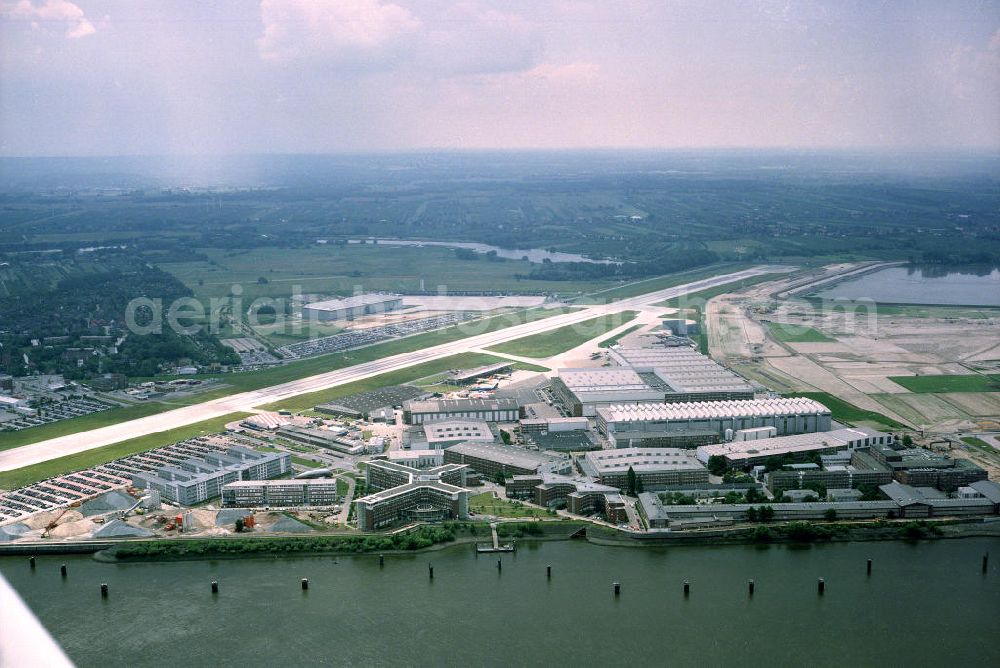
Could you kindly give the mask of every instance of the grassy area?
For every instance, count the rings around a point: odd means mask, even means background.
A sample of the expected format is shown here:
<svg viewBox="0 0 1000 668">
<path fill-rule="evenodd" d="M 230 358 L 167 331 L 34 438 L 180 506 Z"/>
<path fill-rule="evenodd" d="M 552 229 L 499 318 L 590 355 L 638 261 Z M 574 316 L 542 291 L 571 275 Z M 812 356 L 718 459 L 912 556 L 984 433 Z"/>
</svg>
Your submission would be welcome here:
<svg viewBox="0 0 1000 668">
<path fill-rule="evenodd" d="M 163 403 L 151 402 L 123 408 L 117 408 L 14 432 L 0 433 L 0 451 L 66 435 L 90 430 L 171 410 L 178 407 L 199 403 L 241 392 L 255 390 L 362 363 L 455 341 L 471 336 L 495 331 L 565 313 L 573 309 L 543 309 L 537 308 L 507 314 L 362 348 L 342 354 L 332 354 L 294 362 L 269 369 L 248 373 L 217 376 L 226 386 Z M 199 376 L 203 379 L 213 376 Z M 491 362 L 499 360 L 488 358 Z"/>
<path fill-rule="evenodd" d="M 582 344 L 631 320 L 636 316 L 636 312 L 626 311 L 619 314 L 612 314 L 595 318 L 579 323 L 503 343 L 488 349 L 492 351 L 527 357 L 544 359 L 571 349 Z"/>
<path fill-rule="evenodd" d="M 984 375 L 975 374 L 971 375 L 936 375 L 914 376 L 890 376 L 890 380 L 914 393 L 945 393 L 952 392 L 959 393 L 996 392 L 1000 391 L 1000 374 L 994 374 Z"/>
<path fill-rule="evenodd" d="M 908 427 L 886 416 L 876 412 L 863 409 L 825 392 L 794 392 L 789 396 L 803 396 L 817 401 L 830 408 L 834 420 L 850 424 L 862 422 L 876 423 L 889 430 L 907 429 Z"/>
<path fill-rule="evenodd" d="M 335 400 L 351 394 L 372 390 L 391 385 L 406 384 L 448 369 L 469 368 L 496 362 L 498 358 L 488 355 L 476 353 L 462 353 L 395 371 L 331 388 L 296 396 L 260 407 L 265 410 L 279 410 L 302 411 L 309 409 L 319 404 Z"/>
<path fill-rule="evenodd" d="M 547 512 L 534 508 L 525 506 L 509 501 L 496 498 L 489 491 L 470 497 L 469 502 L 469 510 L 473 513 L 480 515 L 490 515 L 498 517 L 542 517 L 547 516 Z"/>
<path fill-rule="evenodd" d="M 835 342 L 835 339 L 829 337 L 815 329 L 810 327 L 781 323 L 770 323 L 768 327 L 769 332 L 776 340 L 788 343 L 831 342 Z"/>
<path fill-rule="evenodd" d="M 634 325 L 630 327 L 618 334 L 602 341 L 598 343 L 598 348 L 609 348 L 615 345 L 623 338 L 629 334 L 643 327 L 645 325 L 641 324 Z"/>
<path fill-rule="evenodd" d="M 308 468 L 320 468 L 324 466 L 322 462 L 315 460 L 295 455 L 292 455 L 291 460 L 293 463 Z"/>
<path fill-rule="evenodd" d="M 342 497 L 346 496 L 349 488 L 349 484 L 341 478 L 336 478 L 336 491 L 338 495 Z"/>
<path fill-rule="evenodd" d="M 987 442 L 977 437 L 971 436 L 963 437 L 960 440 L 965 444 L 990 454 L 997 454 L 997 450 Z"/>
<path fill-rule="evenodd" d="M 149 434 L 110 445 L 32 465 L 9 471 L 0 472 L 0 488 L 8 490 L 23 486 L 58 475 L 108 462 L 116 459 L 197 436 L 223 431 L 225 424 L 249 415 L 245 413 L 233 413 L 221 417 L 169 430 Z"/>
</svg>

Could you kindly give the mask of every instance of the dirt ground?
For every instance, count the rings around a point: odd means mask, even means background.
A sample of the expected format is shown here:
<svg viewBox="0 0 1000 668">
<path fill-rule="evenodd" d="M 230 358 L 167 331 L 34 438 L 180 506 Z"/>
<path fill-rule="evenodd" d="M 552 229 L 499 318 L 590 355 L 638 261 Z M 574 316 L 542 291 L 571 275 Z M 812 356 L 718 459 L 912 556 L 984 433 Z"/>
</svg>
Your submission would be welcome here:
<svg viewBox="0 0 1000 668">
<path fill-rule="evenodd" d="M 777 392 L 823 390 L 865 409 L 873 410 L 927 432 L 946 434 L 979 427 L 976 423 L 1000 417 L 1000 393 L 961 393 L 915 394 L 889 379 L 893 376 L 948 374 L 967 374 L 995 369 L 1000 363 L 1000 309 L 936 308 L 886 309 L 880 314 L 876 306 L 847 309 L 837 303 L 816 303 L 799 298 L 779 298 L 796 285 L 803 295 L 812 290 L 801 288 L 807 281 L 799 275 L 753 286 L 739 293 L 722 295 L 711 300 L 706 309 L 711 356 Z M 769 333 L 772 323 L 811 328 L 833 340 L 826 342 L 780 342 Z M 826 277 L 858 269 L 861 265 L 834 265 L 811 275 Z"/>
</svg>

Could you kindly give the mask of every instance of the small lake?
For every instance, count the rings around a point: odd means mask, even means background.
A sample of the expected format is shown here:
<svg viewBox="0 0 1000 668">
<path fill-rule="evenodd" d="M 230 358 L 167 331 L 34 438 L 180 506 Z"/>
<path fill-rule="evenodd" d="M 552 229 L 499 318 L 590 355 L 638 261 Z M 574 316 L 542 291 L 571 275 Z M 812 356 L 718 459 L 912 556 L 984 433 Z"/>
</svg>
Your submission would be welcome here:
<svg viewBox="0 0 1000 668">
<path fill-rule="evenodd" d="M 854 279 L 848 280 L 816 293 L 812 296 L 828 299 L 870 299 L 877 302 L 894 303 L 993 306 L 1000 306 L 1000 269 L 989 267 L 908 266 L 886 268 Z"/>
<path fill-rule="evenodd" d="M 531 262 L 538 263 L 548 260 L 554 263 L 577 262 L 600 264 L 619 264 L 613 260 L 589 258 L 579 254 L 550 251 L 542 249 L 506 249 L 496 246 L 473 242 L 421 241 L 417 240 L 377 239 L 378 245 L 391 246 L 412 246 L 416 247 L 433 246 L 468 249 L 483 254 L 493 251 L 500 257 L 510 259 L 526 259 Z M 349 240 L 348 244 L 356 244 L 369 243 L 374 240 L 358 240 Z"/>
</svg>

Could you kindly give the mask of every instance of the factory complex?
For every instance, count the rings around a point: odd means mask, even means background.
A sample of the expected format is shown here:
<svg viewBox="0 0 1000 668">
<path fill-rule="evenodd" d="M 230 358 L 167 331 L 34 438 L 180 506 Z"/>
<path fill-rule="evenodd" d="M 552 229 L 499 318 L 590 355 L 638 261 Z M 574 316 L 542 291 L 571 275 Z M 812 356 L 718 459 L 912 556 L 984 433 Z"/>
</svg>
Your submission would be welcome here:
<svg viewBox="0 0 1000 668">
<path fill-rule="evenodd" d="M 387 294 L 363 294 L 350 297 L 309 303 L 302 307 L 302 316 L 304 320 L 326 321 L 347 320 L 367 315 L 378 314 L 402 308 L 402 296 Z"/>
</svg>

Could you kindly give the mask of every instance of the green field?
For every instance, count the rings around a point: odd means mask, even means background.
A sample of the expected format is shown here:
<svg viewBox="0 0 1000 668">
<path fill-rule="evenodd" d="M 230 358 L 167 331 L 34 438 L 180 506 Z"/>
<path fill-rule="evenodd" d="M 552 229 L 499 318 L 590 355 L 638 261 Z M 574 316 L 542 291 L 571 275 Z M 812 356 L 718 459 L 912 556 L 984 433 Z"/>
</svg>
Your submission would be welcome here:
<svg viewBox="0 0 1000 668">
<path fill-rule="evenodd" d="M 836 340 L 825 335 L 814 328 L 783 323 L 777 323 L 771 322 L 768 327 L 769 333 L 777 340 L 782 342 L 791 343 L 835 342 Z"/>
<path fill-rule="evenodd" d="M 462 339 L 474 335 L 501 330 L 508 327 L 539 320 L 566 312 L 572 309 L 531 309 L 498 316 L 370 346 L 340 354 L 333 354 L 292 362 L 288 364 L 250 373 L 215 376 L 224 382 L 225 386 L 166 403 L 151 402 L 130 407 L 114 409 L 14 432 L 0 433 L 0 451 L 70 434 L 86 431 L 137 418 L 168 411 L 181 406 L 189 405 L 234 394 L 288 382 L 405 352 L 409 352 Z"/>
<path fill-rule="evenodd" d="M 855 424 L 863 422 L 877 425 L 881 428 L 889 430 L 896 430 L 907 429 L 908 427 L 888 417 L 876 412 L 863 409 L 825 392 L 799 392 L 788 393 L 788 396 L 800 396 L 810 398 L 823 404 L 831 410 L 833 419 L 848 424 Z"/>
<path fill-rule="evenodd" d="M 225 424 L 249 415 L 245 413 L 234 413 L 170 430 L 148 434 L 121 442 L 17 469 L 0 472 L 0 489 L 13 489 L 55 476 L 105 463 L 113 460 L 201 435 L 223 431 Z"/>
<path fill-rule="evenodd" d="M 992 374 L 984 375 L 975 374 L 971 375 L 936 375 L 914 376 L 895 376 L 889 377 L 890 380 L 914 393 L 959 393 L 1000 392 L 1000 374 Z"/>
<path fill-rule="evenodd" d="M 602 316 L 564 327 L 503 343 L 487 349 L 496 352 L 533 358 L 544 359 L 569 350 L 619 326 L 636 317 L 636 312 L 625 311 L 620 313 Z"/>
<path fill-rule="evenodd" d="M 960 439 L 965 444 L 989 454 L 997 454 L 997 450 L 987 442 L 977 437 L 971 436 L 967 436 Z"/>
<path fill-rule="evenodd" d="M 510 501 L 495 498 L 492 493 L 486 492 L 470 497 L 469 502 L 469 511 L 479 515 L 489 515 L 512 518 L 521 517 L 542 517 L 548 514 L 544 511 L 538 509 L 515 504 Z"/>
<path fill-rule="evenodd" d="M 609 348 L 615 345 L 623 338 L 629 334 L 640 329 L 645 325 L 641 324 L 638 324 L 628 328 L 620 333 L 598 343 L 598 348 Z"/>
</svg>

